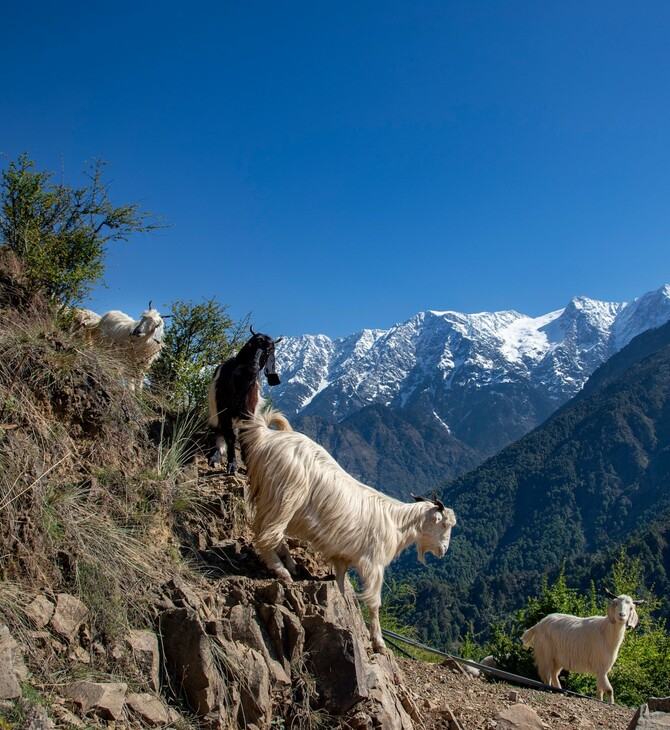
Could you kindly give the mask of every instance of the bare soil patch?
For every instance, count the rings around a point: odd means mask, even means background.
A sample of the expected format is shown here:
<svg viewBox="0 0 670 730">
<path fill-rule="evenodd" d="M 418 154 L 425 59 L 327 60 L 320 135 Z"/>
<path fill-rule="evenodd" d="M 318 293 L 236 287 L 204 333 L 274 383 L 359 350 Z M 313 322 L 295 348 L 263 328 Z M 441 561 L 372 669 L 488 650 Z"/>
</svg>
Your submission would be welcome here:
<svg viewBox="0 0 670 730">
<path fill-rule="evenodd" d="M 552 730 L 587 730 L 591 729 L 626 730 L 635 710 L 594 700 L 583 699 L 550 692 L 545 692 L 459 673 L 443 665 L 406 659 L 398 659 L 406 685 L 416 696 L 416 702 L 422 714 L 425 730 L 450 730 L 456 726 L 452 724 L 452 714 L 464 730 L 492 730 L 499 726 L 498 714 L 502 711 L 520 703 L 534 710 L 546 727 Z"/>
</svg>

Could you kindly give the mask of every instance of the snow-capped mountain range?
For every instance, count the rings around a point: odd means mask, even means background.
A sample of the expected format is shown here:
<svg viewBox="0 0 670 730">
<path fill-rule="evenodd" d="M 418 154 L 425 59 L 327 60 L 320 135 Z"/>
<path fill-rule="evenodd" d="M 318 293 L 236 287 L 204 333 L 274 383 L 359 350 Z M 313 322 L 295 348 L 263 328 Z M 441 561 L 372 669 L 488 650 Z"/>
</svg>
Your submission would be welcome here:
<svg viewBox="0 0 670 730">
<path fill-rule="evenodd" d="M 467 314 L 450 311 L 425 311 L 387 330 L 364 330 L 336 341 L 319 334 L 284 339 L 277 349 L 277 366 L 283 382 L 271 391 L 273 402 L 286 413 L 314 416 L 336 423 L 373 404 L 409 412 L 429 412 L 454 436 L 487 456 L 531 430 L 580 390 L 593 371 L 640 333 L 670 320 L 670 286 L 666 285 L 629 303 L 610 303 L 577 296 L 564 308 L 535 318 L 513 311 Z"/>
</svg>

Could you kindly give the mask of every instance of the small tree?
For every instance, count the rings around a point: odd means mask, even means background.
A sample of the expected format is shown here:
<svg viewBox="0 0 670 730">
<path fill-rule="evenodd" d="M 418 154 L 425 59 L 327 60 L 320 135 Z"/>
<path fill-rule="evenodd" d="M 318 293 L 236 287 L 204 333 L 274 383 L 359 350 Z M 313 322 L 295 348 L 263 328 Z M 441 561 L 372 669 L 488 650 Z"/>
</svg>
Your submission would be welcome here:
<svg viewBox="0 0 670 730">
<path fill-rule="evenodd" d="M 197 411 L 205 412 L 208 390 L 214 368 L 236 352 L 248 332 L 249 314 L 236 324 L 229 315 L 226 307 L 214 298 L 199 302 L 177 300 L 170 305 L 171 318 L 165 334 L 161 355 L 154 365 L 151 372 L 152 386 L 163 391 L 172 405 L 178 410 Z"/>
<path fill-rule="evenodd" d="M 0 174 L 0 247 L 8 249 L 21 261 L 30 287 L 44 294 L 60 305 L 78 303 L 104 275 L 104 256 L 111 241 L 127 241 L 134 232 L 147 232 L 163 226 L 149 213 L 141 212 L 137 204 L 113 205 L 108 197 L 108 186 L 102 181 L 106 163 L 96 159 L 84 171 L 89 183 L 78 189 L 62 183 L 52 183 L 53 173 L 46 171 L 39 172 L 27 153 L 23 153 Z"/>
</svg>

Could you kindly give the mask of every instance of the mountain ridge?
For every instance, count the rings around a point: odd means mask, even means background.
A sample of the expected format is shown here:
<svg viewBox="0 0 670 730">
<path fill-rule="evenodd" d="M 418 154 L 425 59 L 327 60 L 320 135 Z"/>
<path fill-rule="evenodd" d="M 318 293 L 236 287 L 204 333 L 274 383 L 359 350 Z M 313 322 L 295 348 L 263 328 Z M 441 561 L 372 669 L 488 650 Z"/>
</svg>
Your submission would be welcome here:
<svg viewBox="0 0 670 730">
<path fill-rule="evenodd" d="M 335 424 L 375 403 L 394 410 L 423 408 L 451 435 L 487 458 L 533 429 L 582 389 L 593 371 L 640 333 L 670 320 L 670 286 L 665 285 L 628 303 L 606 302 L 575 296 L 564 308 L 534 318 L 512 310 L 466 314 L 450 311 L 426 310 L 387 330 L 365 329 L 335 341 L 322 334 L 284 339 L 277 351 L 277 364 L 283 383 L 272 391 L 273 403 L 290 416 L 319 417 Z"/>
</svg>

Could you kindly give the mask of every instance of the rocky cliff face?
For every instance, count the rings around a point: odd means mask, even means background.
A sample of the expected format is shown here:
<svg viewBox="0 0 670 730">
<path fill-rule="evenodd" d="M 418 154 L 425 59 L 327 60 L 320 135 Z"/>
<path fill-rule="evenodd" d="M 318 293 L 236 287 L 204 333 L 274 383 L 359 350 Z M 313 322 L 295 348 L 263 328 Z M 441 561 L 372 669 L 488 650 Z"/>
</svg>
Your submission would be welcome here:
<svg viewBox="0 0 670 730">
<path fill-rule="evenodd" d="M 80 727 L 79 717 L 96 717 L 98 722 L 114 722 L 118 727 L 185 726 L 182 713 L 194 713 L 200 727 L 222 730 L 238 727 L 267 730 L 280 719 L 288 727 L 339 727 L 411 730 L 419 714 L 394 659 L 371 652 L 368 632 L 350 584 L 343 595 L 303 544 L 292 543 L 303 577 L 288 585 L 269 577 L 250 546 L 244 520 L 243 477 L 225 477 L 209 471 L 202 461 L 198 505 L 184 513 L 173 538 L 190 558 L 193 574 L 172 578 L 152 591 L 152 628 L 131 631 L 111 646 L 90 636 L 91 609 L 73 595 L 47 592 L 17 598 L 21 613 L 31 627 L 27 645 L 15 640 L 6 625 L 0 628 L 0 700 L 21 701 L 22 683 L 29 677 L 24 654 L 38 661 L 40 651 L 59 657 L 82 674 L 102 661 L 117 666 L 115 681 L 100 681 L 98 676 L 64 682 L 51 704 L 56 721 Z M 40 727 L 54 727 L 52 720 L 44 713 Z"/>
</svg>

